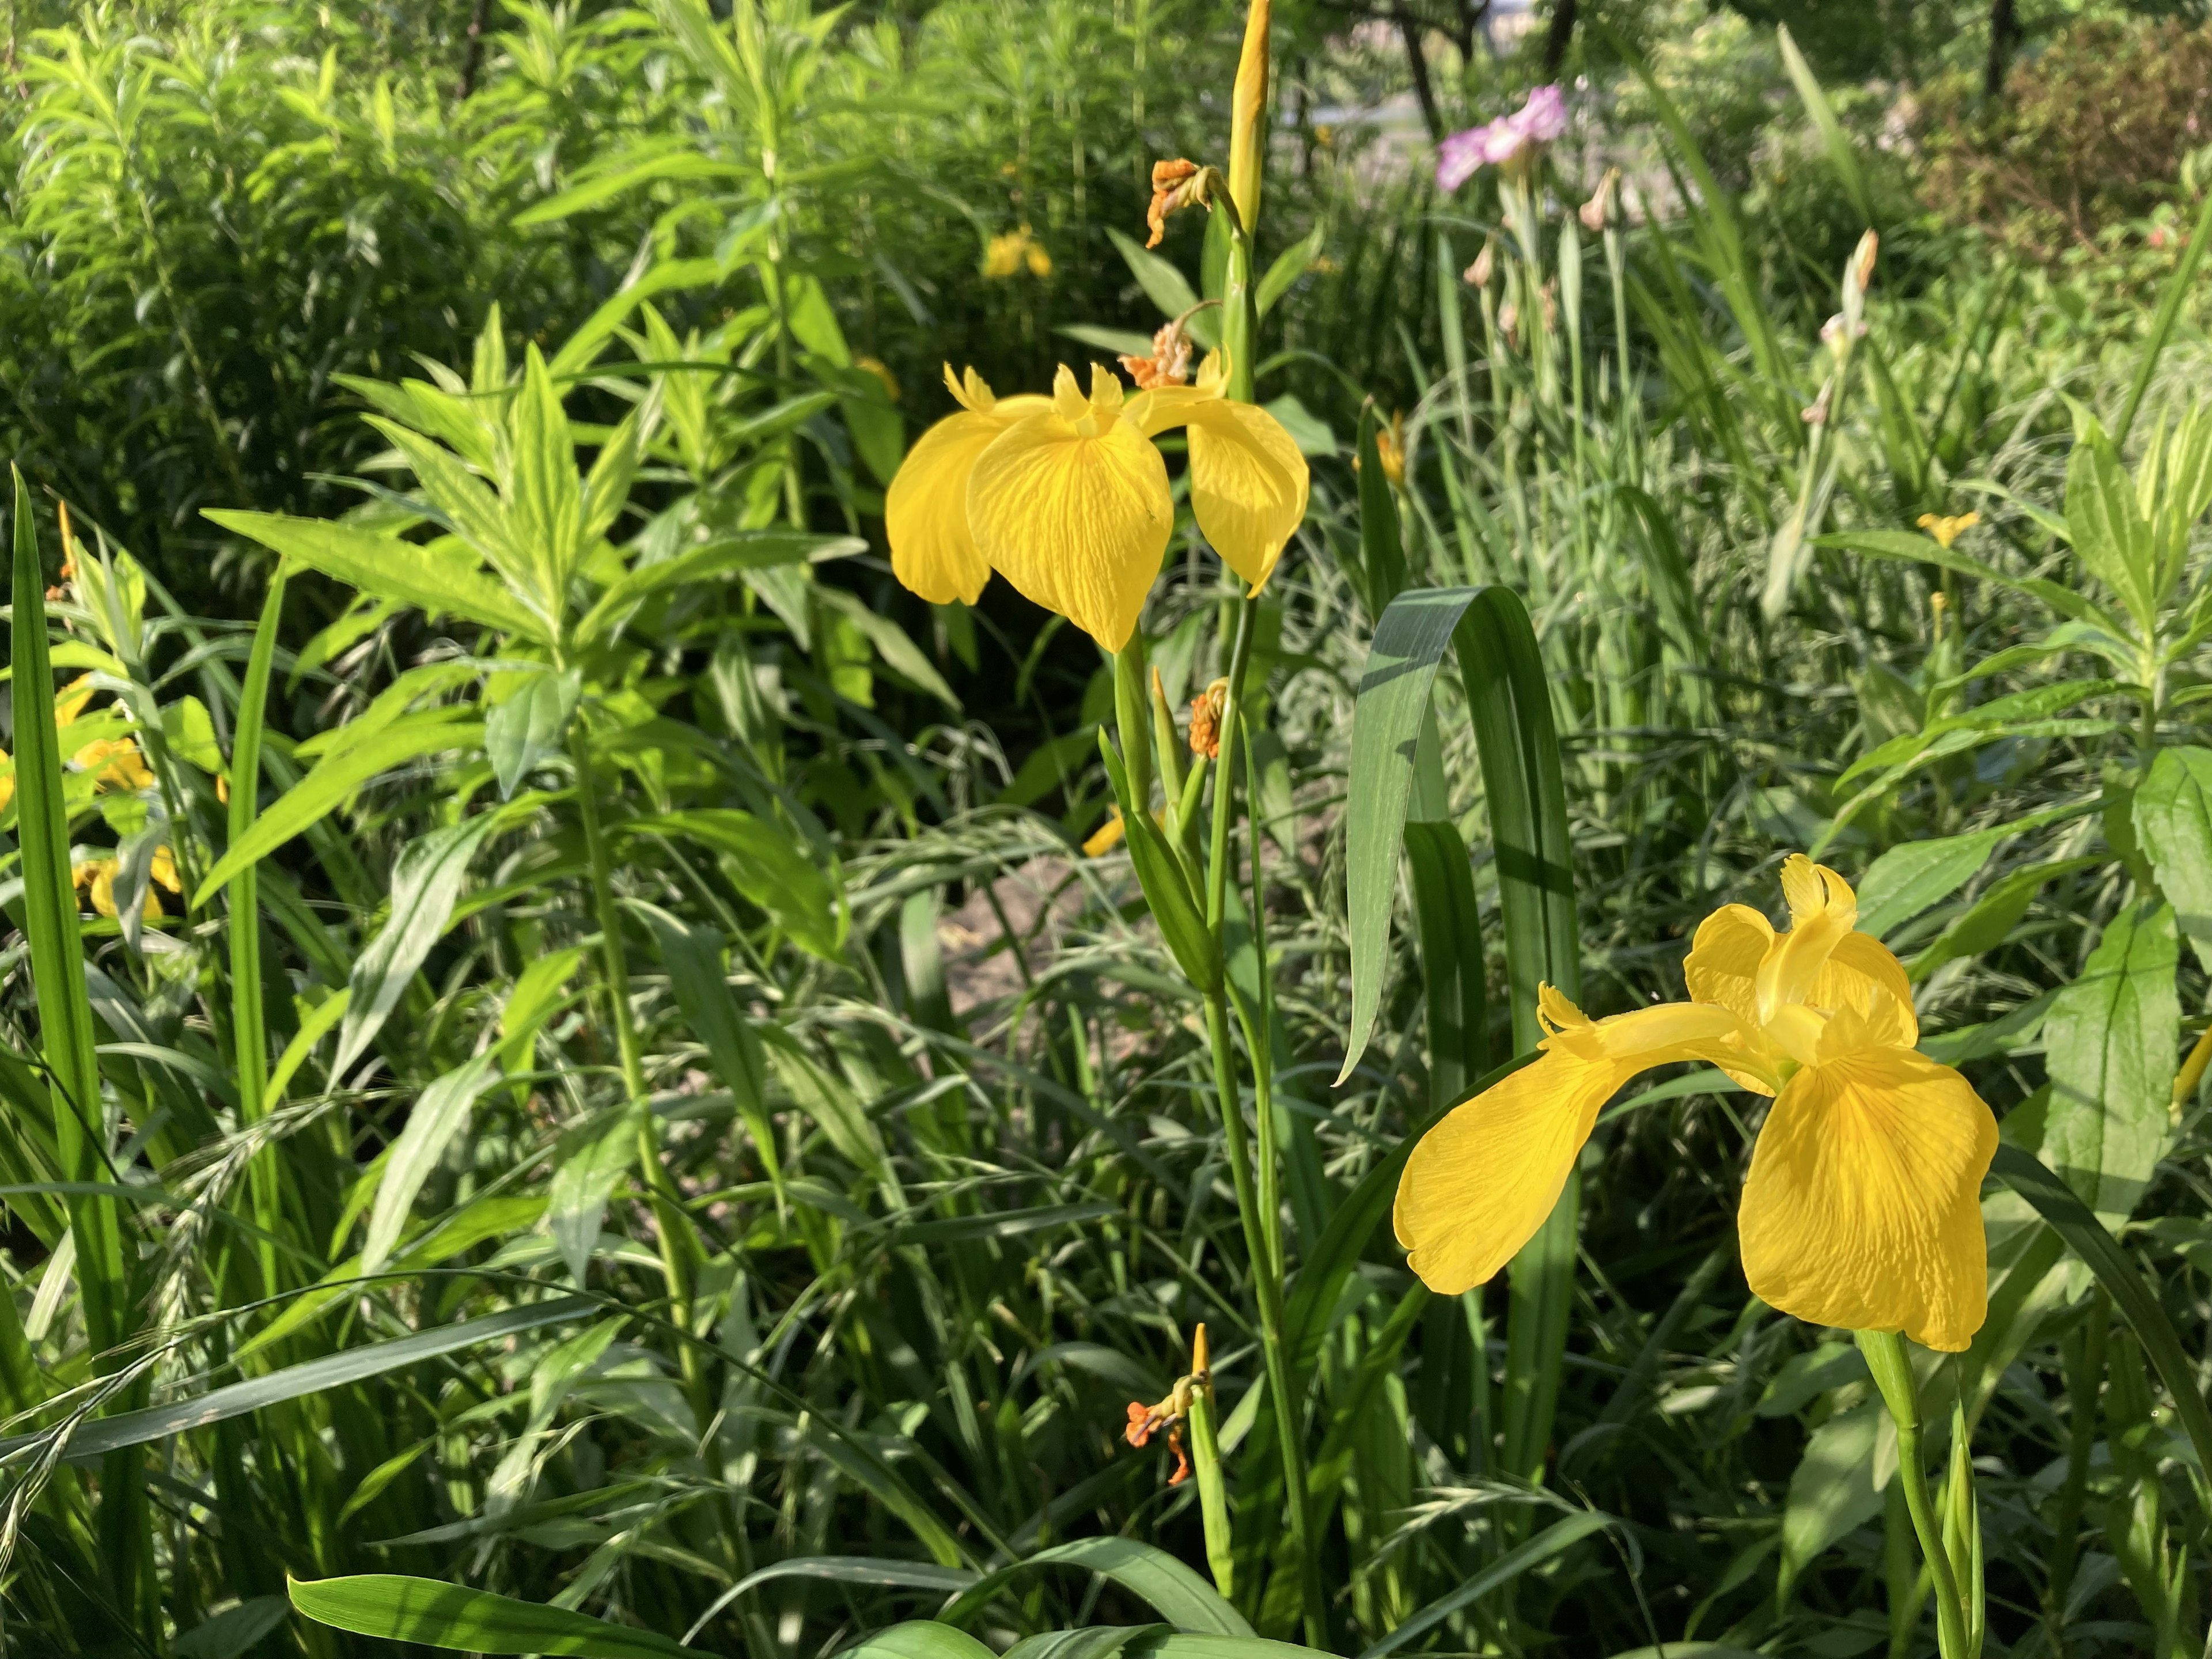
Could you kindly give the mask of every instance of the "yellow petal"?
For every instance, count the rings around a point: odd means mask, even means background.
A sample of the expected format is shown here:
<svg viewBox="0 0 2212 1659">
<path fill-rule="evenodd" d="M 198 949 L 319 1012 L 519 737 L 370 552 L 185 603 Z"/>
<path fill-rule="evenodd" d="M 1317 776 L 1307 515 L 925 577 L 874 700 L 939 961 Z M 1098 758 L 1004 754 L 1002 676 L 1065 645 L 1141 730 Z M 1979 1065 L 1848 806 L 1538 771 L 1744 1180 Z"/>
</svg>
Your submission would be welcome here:
<svg viewBox="0 0 2212 1659">
<path fill-rule="evenodd" d="M 945 418 L 930 428 L 907 454 L 886 491 L 885 526 L 894 574 L 905 587 L 933 604 L 975 603 L 990 578 L 990 567 L 977 548 L 968 522 L 968 483 L 976 459 L 1007 426 L 993 414 L 962 412 Z"/>
<path fill-rule="evenodd" d="M 1986 1253 L 1978 1195 L 1998 1140 L 1994 1116 L 1960 1074 L 1908 1049 L 1862 1045 L 1868 1023 L 1849 1012 L 1830 1021 L 1820 1062 L 1796 1074 L 1781 1093 L 1757 1141 L 1738 1216 L 1741 1257 L 1750 1288 L 1774 1308 L 1814 1324 L 1902 1333 L 1930 1348 L 1964 1351 L 1986 1315 Z"/>
<path fill-rule="evenodd" d="M 90 900 L 95 914 L 112 918 L 118 915 L 113 892 L 115 878 L 118 872 L 118 860 L 111 859 L 100 861 L 94 871 L 90 884 Z"/>
<path fill-rule="evenodd" d="M 1729 1007 L 1747 1024 L 1757 1021 L 1756 978 L 1759 966 L 1777 938 L 1765 917 L 1749 906 L 1735 903 L 1722 907 L 1700 924 L 1684 965 L 1686 986 L 1692 1000 Z"/>
<path fill-rule="evenodd" d="M 1808 1002 L 1822 970 L 1837 945 L 1856 928 L 1856 901 L 1851 889 L 1839 875 L 1800 854 L 1792 854 L 1784 866 L 1782 881 L 1793 924 L 1760 963 L 1756 984 L 1759 1016 L 1763 1024 L 1781 1006 Z"/>
<path fill-rule="evenodd" d="M 1255 405 L 1228 400 L 1221 395 L 1219 375 L 1202 368 L 1197 386 L 1155 387 L 1130 400 L 1127 416 L 1148 437 L 1176 427 L 1188 428 L 1192 505 L 1201 531 L 1222 557 L 1255 592 L 1266 583 L 1284 547 L 1305 515 L 1310 486 L 1309 467 L 1295 441 L 1273 416 Z"/>
<path fill-rule="evenodd" d="M 1488 1279 L 1513 1257 L 1550 1214 L 1602 1105 L 1631 1076 L 1651 1066 L 1723 1053 L 1741 1031 L 1738 1021 L 1723 1009 L 1669 1004 L 1590 1023 L 1553 992 L 1547 1007 L 1559 1030 L 1545 1040 L 1539 1059 L 1455 1110 L 1427 1133 L 1410 1154 L 1396 1196 L 1393 1223 L 1413 1272 L 1438 1294 L 1457 1294 Z"/>
<path fill-rule="evenodd" d="M 156 848 L 150 863 L 150 881 L 174 894 L 181 895 L 182 890 L 172 849 L 164 844 Z"/>
<path fill-rule="evenodd" d="M 1879 1040 L 1890 1046 L 1911 1048 L 1917 1043 L 1918 1031 L 1909 979 L 1897 957 L 1870 935 L 1853 931 L 1840 939 L 1817 975 L 1807 1001 L 1832 1014 L 1849 1009 L 1873 1022 L 1881 1033 Z"/>
<path fill-rule="evenodd" d="M 1306 514 L 1310 475 L 1305 459 L 1289 434 L 1272 415 L 1252 404 L 1218 399 L 1196 407 L 1188 423 L 1191 500 L 1200 529 L 1229 566 L 1256 592 L 1267 582 L 1285 544 Z"/>
<path fill-rule="evenodd" d="M 1101 401 L 1095 394 L 1073 421 L 1056 405 L 1020 420 L 991 443 L 975 463 L 968 490 L 968 518 L 979 550 L 1024 596 L 1075 623 L 1110 653 L 1127 645 L 1156 577 L 1172 530 L 1173 508 L 1165 466 L 1157 449 L 1115 409 L 1110 418 L 1094 413 Z"/>
</svg>

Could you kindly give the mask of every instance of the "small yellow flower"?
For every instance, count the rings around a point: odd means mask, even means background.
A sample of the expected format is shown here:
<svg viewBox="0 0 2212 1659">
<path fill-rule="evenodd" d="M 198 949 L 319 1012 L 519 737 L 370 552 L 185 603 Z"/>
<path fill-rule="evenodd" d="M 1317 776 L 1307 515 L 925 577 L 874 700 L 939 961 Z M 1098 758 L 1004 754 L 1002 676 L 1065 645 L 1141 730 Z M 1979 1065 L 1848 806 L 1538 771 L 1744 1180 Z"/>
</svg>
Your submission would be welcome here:
<svg viewBox="0 0 2212 1659">
<path fill-rule="evenodd" d="M 1917 521 L 1917 526 L 1926 532 L 1946 550 L 1949 550 L 1961 533 L 1980 522 L 1979 513 L 1972 511 L 1957 516 L 1942 516 L 1932 514 L 1923 514 Z"/>
<path fill-rule="evenodd" d="M 1548 1217 L 1603 1104 L 1637 1073 L 1668 1062 L 1705 1060 L 1746 1089 L 1775 1098 L 1754 1148 L 1737 1216 L 1740 1249 L 1749 1288 L 1775 1308 L 1815 1324 L 1904 1334 L 1931 1349 L 1964 1351 L 1986 1316 L 1986 1250 L 1978 1195 L 1998 1140 L 1994 1116 L 1960 1073 L 1920 1055 L 1910 985 L 1898 960 L 1872 936 L 1856 932 L 1856 897 L 1836 872 L 1792 855 L 1781 874 L 1794 925 L 1778 934 L 1760 913 L 1740 903 L 1723 907 L 1701 925 L 1685 967 L 1691 1000 L 1592 1021 L 1547 985 L 1540 993 L 1546 1036 L 1539 1059 L 1450 1114 L 1413 1148 L 1397 1191 L 1394 1224 L 1413 1271 L 1437 1293 L 1456 1294 L 1487 1280 L 1515 1255 Z"/>
<path fill-rule="evenodd" d="M 12 799 L 16 787 L 13 761 L 5 750 L 0 750 L 0 768 L 4 768 L 4 771 L 0 771 L 0 812 L 4 812 Z"/>
<path fill-rule="evenodd" d="M 869 373 L 881 381 L 890 401 L 896 403 L 901 398 L 901 389 L 897 380 L 887 366 L 876 357 L 864 355 L 854 358 L 854 367 Z"/>
<path fill-rule="evenodd" d="M 1386 477 L 1393 486 L 1403 486 L 1406 471 L 1406 458 L 1403 437 L 1403 412 L 1393 413 L 1387 428 L 1379 428 L 1376 434 L 1378 460 Z"/>
<path fill-rule="evenodd" d="M 1125 837 L 1126 827 L 1119 807 L 1111 807 L 1104 822 L 1082 843 L 1082 851 L 1087 858 L 1101 857 L 1120 845 Z"/>
<path fill-rule="evenodd" d="M 135 739 L 125 738 L 98 740 L 76 750 L 72 762 L 81 770 L 94 773 L 99 788 L 133 790 L 151 786 L 156 778 L 147 766 Z"/>
<path fill-rule="evenodd" d="M 982 274 L 992 280 L 1009 280 L 1026 270 L 1032 276 L 1041 279 L 1050 276 L 1054 266 L 1048 252 L 1036 240 L 1030 226 L 1023 223 L 1018 228 L 994 236 L 988 245 L 982 265 Z"/>
<path fill-rule="evenodd" d="M 94 913 L 112 919 L 119 915 L 112 890 L 121 867 L 118 858 L 112 856 L 76 861 L 71 868 L 74 885 L 89 889 L 88 897 Z M 182 890 L 171 849 L 165 845 L 156 848 L 150 865 L 149 885 L 143 901 L 143 915 L 147 921 L 157 920 L 163 914 L 154 889 L 157 886 L 180 896 Z"/>
<path fill-rule="evenodd" d="M 1110 653 L 1126 646 L 1159 570 L 1176 515 L 1165 463 L 1152 440 L 1164 430 L 1188 428 L 1191 505 L 1199 526 L 1227 564 L 1256 592 L 1264 586 L 1307 507 L 1308 465 L 1288 432 L 1265 410 L 1224 397 L 1218 359 L 1209 359 L 1194 386 L 1163 386 L 1128 397 L 1117 377 L 1094 363 L 1087 395 L 1064 365 L 1049 398 L 1028 395 L 999 400 L 972 368 L 957 380 L 947 365 L 945 381 L 963 409 L 930 428 L 914 446 L 886 493 L 885 521 L 894 572 L 905 586 L 931 603 L 975 602 L 994 569 L 1032 601 L 1074 622 Z"/>
</svg>

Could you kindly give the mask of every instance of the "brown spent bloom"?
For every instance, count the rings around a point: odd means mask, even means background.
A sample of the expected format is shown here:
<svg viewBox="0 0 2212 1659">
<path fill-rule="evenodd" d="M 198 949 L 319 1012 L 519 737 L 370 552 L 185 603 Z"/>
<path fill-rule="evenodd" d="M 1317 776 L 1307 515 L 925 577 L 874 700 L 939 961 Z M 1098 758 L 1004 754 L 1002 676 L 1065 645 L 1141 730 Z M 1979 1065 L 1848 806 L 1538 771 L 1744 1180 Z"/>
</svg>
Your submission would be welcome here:
<svg viewBox="0 0 2212 1659">
<path fill-rule="evenodd" d="M 1486 289 L 1490 286 L 1494 272 L 1495 258 L 1494 242 L 1486 240 L 1484 246 L 1463 274 L 1463 281 L 1479 289 Z"/>
<path fill-rule="evenodd" d="M 1153 336 L 1151 356 L 1121 354 L 1118 362 L 1139 391 L 1183 384 L 1188 380 L 1191 343 L 1177 320 L 1164 325 Z"/>
<path fill-rule="evenodd" d="M 1218 759 L 1220 750 L 1220 731 L 1230 684 L 1225 678 L 1213 680 L 1201 695 L 1192 701 L 1188 740 L 1193 754 L 1209 759 Z"/>
<path fill-rule="evenodd" d="M 1620 167 L 1607 168 L 1593 194 L 1577 210 L 1581 223 L 1592 233 L 1602 233 L 1611 223 L 1618 222 L 1619 191 L 1621 177 Z"/>
<path fill-rule="evenodd" d="M 1155 161 L 1152 170 L 1152 196 L 1146 213 L 1150 232 L 1146 247 L 1157 247 L 1164 238 L 1166 217 L 1200 199 L 1196 185 L 1203 170 L 1189 160 L 1179 159 Z"/>
</svg>

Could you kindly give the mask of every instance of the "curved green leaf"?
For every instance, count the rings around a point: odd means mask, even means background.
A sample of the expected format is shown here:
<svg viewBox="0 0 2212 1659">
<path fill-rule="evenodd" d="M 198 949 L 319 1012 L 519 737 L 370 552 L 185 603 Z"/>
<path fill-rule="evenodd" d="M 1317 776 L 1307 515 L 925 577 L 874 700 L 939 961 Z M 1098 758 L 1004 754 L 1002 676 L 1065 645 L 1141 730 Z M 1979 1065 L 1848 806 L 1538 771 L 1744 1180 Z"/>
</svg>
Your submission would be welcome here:
<svg viewBox="0 0 2212 1659">
<path fill-rule="evenodd" d="M 623 1626 L 580 1613 L 424 1578 L 380 1574 L 288 1583 L 292 1603 L 301 1613 L 321 1624 L 358 1634 L 483 1654 L 579 1656 L 587 1659 L 696 1659 L 692 1650 L 656 1632 Z"/>
<path fill-rule="evenodd" d="M 203 515 L 222 526 L 331 576 L 373 597 L 416 607 L 432 616 L 448 615 L 494 628 L 541 637 L 545 631 L 539 619 L 500 586 L 461 562 L 429 546 L 332 522 L 263 513 L 210 509 Z"/>
<path fill-rule="evenodd" d="M 939 1617 L 947 1624 L 960 1624 L 977 1614 L 1013 1578 L 1034 1567 L 1063 1565 L 1096 1572 L 1145 1601 L 1180 1631 L 1221 1636 L 1252 1638 L 1252 1627 L 1200 1574 L 1179 1559 L 1150 1544 L 1119 1536 L 1079 1539 L 1047 1549 L 988 1574 L 951 1601 Z"/>
</svg>

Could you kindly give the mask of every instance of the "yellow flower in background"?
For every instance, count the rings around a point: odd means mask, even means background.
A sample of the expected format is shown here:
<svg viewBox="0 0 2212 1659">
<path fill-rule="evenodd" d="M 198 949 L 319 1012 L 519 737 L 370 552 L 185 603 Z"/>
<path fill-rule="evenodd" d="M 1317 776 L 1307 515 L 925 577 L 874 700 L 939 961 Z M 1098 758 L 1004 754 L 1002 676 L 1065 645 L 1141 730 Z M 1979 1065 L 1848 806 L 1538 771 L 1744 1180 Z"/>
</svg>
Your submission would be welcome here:
<svg viewBox="0 0 2212 1659">
<path fill-rule="evenodd" d="M 884 386 L 887 398 L 893 403 L 899 401 L 902 393 L 899 383 L 890 369 L 879 359 L 872 356 L 864 355 L 854 357 L 854 366 L 876 377 Z"/>
<path fill-rule="evenodd" d="M 1008 280 L 1019 275 L 1024 270 L 1039 280 L 1050 276 L 1054 266 L 1048 252 L 1036 240 L 1030 226 L 1024 223 L 1014 230 L 994 235 L 987 245 L 981 274 L 993 280 Z"/>
<path fill-rule="evenodd" d="M 994 568 L 1031 600 L 1074 622 L 1109 652 L 1120 652 L 1133 633 L 1168 545 L 1176 511 L 1165 464 L 1152 439 L 1169 428 L 1188 429 L 1191 504 L 1200 528 L 1229 566 L 1255 591 L 1262 587 L 1306 509 L 1309 478 L 1305 460 L 1288 433 L 1264 410 L 1224 397 L 1218 359 L 1209 359 L 1194 386 L 1163 386 L 1130 396 L 1112 372 L 1093 364 L 1087 394 L 1067 367 L 1060 368 L 1051 397 L 1022 396 L 999 401 L 972 368 L 957 380 L 947 365 L 945 380 L 963 410 L 937 423 L 915 443 L 887 492 L 885 520 L 894 570 L 903 585 L 932 603 L 975 602 Z"/>
<path fill-rule="evenodd" d="M 1752 1291 L 1777 1309 L 1815 1324 L 1903 1334 L 1932 1349 L 1963 1351 L 1986 1316 L 1986 1255 L 1978 1194 L 1998 1141 L 1994 1116 L 1960 1073 L 1920 1055 L 1909 983 L 1897 959 L 1872 936 L 1856 932 L 1856 895 L 1837 873 L 1795 854 L 1781 872 L 1793 926 L 1778 934 L 1759 911 L 1726 905 L 1701 925 L 1685 967 L 1691 1000 L 1591 1021 L 1548 985 L 1540 994 L 1547 1036 L 1538 1059 L 1445 1117 L 1413 1149 L 1398 1188 L 1394 1223 L 1413 1271 L 1438 1294 L 1456 1294 L 1489 1279 L 1530 1238 L 1551 1212 L 1603 1104 L 1632 1076 L 1654 1066 L 1698 1060 L 1719 1067 L 1741 1086 L 1776 1098 L 1753 1150 L 1737 1219 L 1743 1267 Z"/>
<path fill-rule="evenodd" d="M 0 772 L 0 812 L 4 812 L 12 800 L 15 787 L 15 771 L 12 759 L 5 750 L 0 750 L 0 768 L 5 768 L 4 772 Z"/>
<path fill-rule="evenodd" d="M 1387 427 L 1377 429 L 1376 435 L 1378 461 L 1386 477 L 1393 486 L 1402 486 L 1406 471 L 1406 454 L 1403 438 L 1404 419 L 1402 411 L 1394 413 Z"/>
<path fill-rule="evenodd" d="M 1082 850 L 1086 857 L 1094 858 L 1101 857 L 1122 843 L 1126 834 L 1126 826 L 1119 807 L 1109 807 L 1107 818 L 1082 844 Z"/>
<path fill-rule="evenodd" d="M 1961 515 L 1947 516 L 1924 513 L 1917 521 L 1917 526 L 1924 531 L 1945 550 L 1949 550 L 1960 534 L 1981 521 L 1978 513 L 1971 511 Z"/>
<path fill-rule="evenodd" d="M 126 737 L 96 741 L 76 750 L 72 762 L 82 770 L 94 773 L 99 787 L 134 790 L 153 785 L 155 776 L 149 769 L 135 740 Z"/>
<path fill-rule="evenodd" d="M 72 878 L 76 887 L 89 889 L 89 899 L 95 914 L 113 919 L 118 915 L 113 889 L 121 867 L 118 858 L 110 857 L 77 861 L 72 867 Z M 170 848 L 164 844 L 155 850 L 149 869 L 149 882 L 143 898 L 143 916 L 150 921 L 163 915 L 154 889 L 157 886 L 178 896 L 183 891 Z"/>
</svg>

